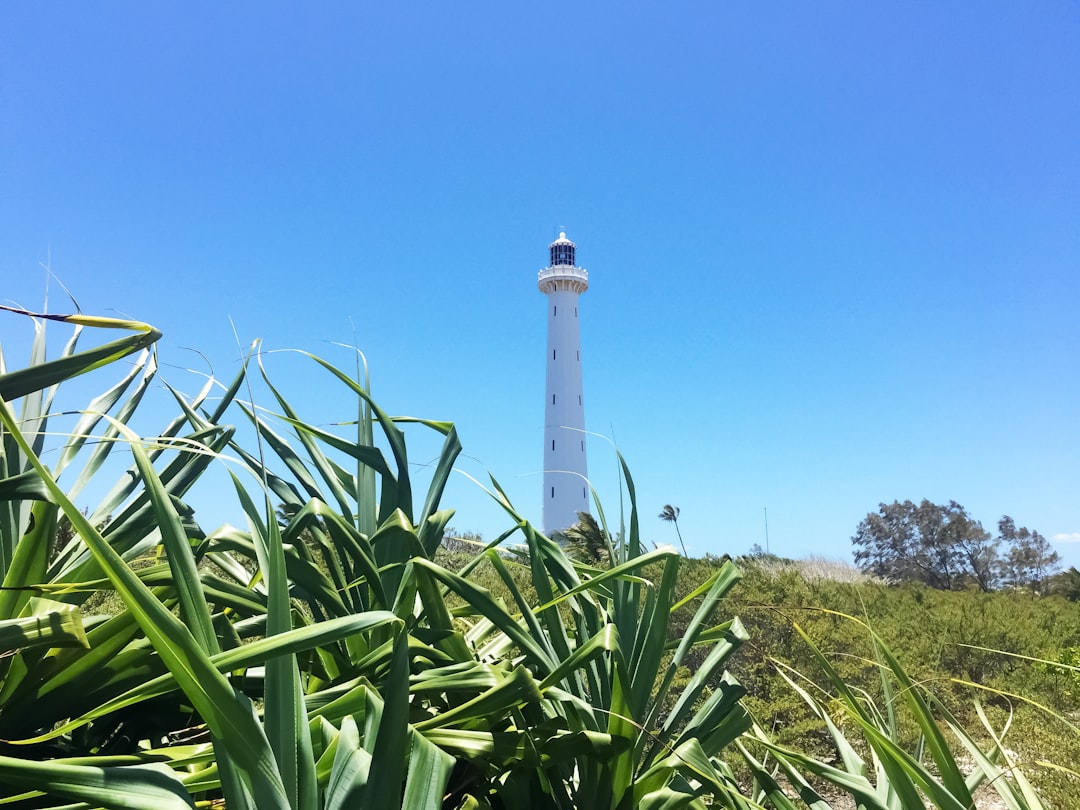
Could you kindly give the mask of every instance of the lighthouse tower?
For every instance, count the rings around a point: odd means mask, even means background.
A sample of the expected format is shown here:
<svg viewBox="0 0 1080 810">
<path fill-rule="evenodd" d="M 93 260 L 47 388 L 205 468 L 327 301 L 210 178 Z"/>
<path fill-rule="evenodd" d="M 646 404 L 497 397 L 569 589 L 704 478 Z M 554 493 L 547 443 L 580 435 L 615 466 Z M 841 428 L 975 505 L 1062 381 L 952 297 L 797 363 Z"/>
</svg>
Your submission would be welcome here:
<svg viewBox="0 0 1080 810">
<path fill-rule="evenodd" d="M 538 289 L 547 296 L 547 342 L 543 482 L 543 531 L 548 535 L 567 528 L 577 521 L 577 513 L 589 510 L 580 341 L 579 296 L 588 289 L 588 272 L 575 265 L 576 245 L 561 232 L 558 239 L 550 244 L 550 265 L 538 273 Z"/>
</svg>

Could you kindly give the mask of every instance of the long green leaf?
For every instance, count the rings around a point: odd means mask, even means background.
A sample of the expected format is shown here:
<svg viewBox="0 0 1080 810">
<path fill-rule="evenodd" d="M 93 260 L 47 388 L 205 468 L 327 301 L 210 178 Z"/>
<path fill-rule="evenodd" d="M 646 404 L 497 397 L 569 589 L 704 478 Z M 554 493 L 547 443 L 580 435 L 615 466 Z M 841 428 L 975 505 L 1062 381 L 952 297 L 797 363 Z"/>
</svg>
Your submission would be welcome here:
<svg viewBox="0 0 1080 810">
<path fill-rule="evenodd" d="M 82 315 L 56 315 L 32 312 L 8 306 L 0 305 L 1 310 L 34 318 L 99 328 L 128 330 L 135 333 L 128 337 L 119 339 L 87 351 L 61 357 L 53 361 L 34 364 L 26 368 L 0 375 L 0 399 L 10 402 L 29 393 L 41 391 L 50 386 L 107 365 L 156 342 L 161 336 L 160 332 L 147 324 L 135 321 Z"/>
<path fill-rule="evenodd" d="M 372 751 L 371 771 L 359 810 L 382 810 L 397 804 L 405 777 L 409 743 L 408 719 L 409 705 L 408 672 L 408 647 L 406 635 L 402 632 L 395 642 L 389 673 L 382 694 L 383 702 L 376 728 L 370 723 L 365 724 L 365 745 Z"/>
<path fill-rule="evenodd" d="M 216 671 L 223 674 L 260 665 L 275 656 L 294 654 L 343 639 L 353 634 L 365 632 L 388 624 L 400 626 L 400 620 L 387 610 L 332 619 L 259 640 L 214 655 L 209 661 Z M 91 720 L 130 705 L 166 694 L 178 687 L 178 678 L 171 672 L 156 678 L 140 683 L 127 692 L 95 708 L 92 712 L 37 737 L 7 741 L 18 744 L 39 743 L 66 733 Z"/>
<path fill-rule="evenodd" d="M 336 746 L 332 768 L 326 788 L 324 806 L 325 810 L 345 810 L 361 806 L 370 775 L 372 755 L 361 746 L 359 733 L 356 722 L 351 716 L 347 716 L 342 721 L 341 730 L 336 739 Z"/>
<path fill-rule="evenodd" d="M 35 790 L 59 798 L 84 802 L 93 807 L 122 808 L 126 810 L 176 810 L 195 807 L 183 786 L 167 766 L 143 765 L 123 767 L 99 767 L 52 762 L 39 762 L 0 755 L 0 782 L 8 787 Z"/>
<path fill-rule="evenodd" d="M 401 508 L 411 520 L 412 514 L 412 499 L 404 434 L 395 426 L 394 422 L 373 400 L 365 388 L 331 364 L 315 355 L 305 352 L 300 352 L 328 370 L 351 390 L 369 406 L 385 436 L 394 456 L 397 469 L 397 477 L 384 476 L 380 510 L 380 517 L 387 514 L 394 508 Z"/>
<path fill-rule="evenodd" d="M 9 619 L 17 617 L 33 594 L 32 588 L 44 581 L 48 553 L 56 532 L 58 508 L 55 504 L 39 502 L 32 507 L 29 527 L 16 546 L 9 568 L 3 575 L 3 588 L 0 592 L 0 619 Z"/>
<path fill-rule="evenodd" d="M 48 489 L 35 471 L 30 470 L 16 475 L 0 479 L 0 501 L 17 501 L 26 499 L 39 500 L 48 500 Z"/>
<path fill-rule="evenodd" d="M 131 414 L 148 387 L 156 372 L 157 367 L 155 354 L 145 348 L 140 355 L 132 363 L 127 373 L 108 390 L 92 399 L 83 410 L 79 419 L 71 431 L 70 439 L 63 448 L 55 467 L 55 476 L 59 477 L 67 466 L 72 462 L 89 439 L 94 429 L 104 415 L 112 409 L 135 380 L 141 376 L 141 382 L 127 403 L 126 411 Z M 126 419 L 118 415 L 120 422 L 126 422 Z"/>
<path fill-rule="evenodd" d="M 408 810 L 438 810 L 443 807 L 443 798 L 450 775 L 455 762 L 454 758 L 437 747 L 425 737 L 415 731 L 410 731 L 410 742 L 409 761 L 402 806 Z"/>
<path fill-rule="evenodd" d="M 266 688 L 264 713 L 266 732 L 275 757 L 290 807 L 294 810 L 313 810 L 316 799 L 315 769 L 303 703 L 302 692 L 295 658 L 291 653 L 273 656 L 266 664 Z M 268 517 L 265 524 L 257 507 L 237 478 L 232 476 L 237 495 L 247 516 L 261 570 L 268 587 L 268 599 L 266 633 L 269 638 L 292 631 L 289 587 L 279 529 L 268 500 L 264 507 Z"/>
<path fill-rule="evenodd" d="M 15 650 L 42 646 L 53 647 L 88 647 L 87 638 L 83 627 L 81 614 L 77 608 L 71 605 L 33 597 L 27 603 L 23 611 L 24 615 L 13 619 L 0 620 L 0 653 L 9 653 Z"/>
<path fill-rule="evenodd" d="M 136 434 L 117 420 L 113 425 L 127 438 L 154 511 L 176 590 L 178 595 L 181 615 L 204 654 L 211 655 L 219 652 L 217 638 L 197 567 L 184 526 L 174 505 L 157 475 L 145 450 L 139 442 Z"/>
</svg>

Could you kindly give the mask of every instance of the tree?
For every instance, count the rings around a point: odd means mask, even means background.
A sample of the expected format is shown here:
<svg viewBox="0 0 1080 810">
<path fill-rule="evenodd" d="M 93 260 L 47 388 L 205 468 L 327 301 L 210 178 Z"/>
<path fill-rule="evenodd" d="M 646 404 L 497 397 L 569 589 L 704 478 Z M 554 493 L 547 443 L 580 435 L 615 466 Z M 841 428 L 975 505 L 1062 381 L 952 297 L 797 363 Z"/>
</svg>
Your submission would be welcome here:
<svg viewBox="0 0 1080 810">
<path fill-rule="evenodd" d="M 952 525 L 953 539 L 968 574 L 982 592 L 987 592 L 999 586 L 1002 573 L 1002 566 L 998 551 L 1000 539 L 992 539 L 991 534 L 983 529 L 981 523 L 972 520 L 965 515 L 962 520 L 958 518 Z M 955 507 L 963 513 L 963 508 L 954 502 L 950 502 L 950 507 Z"/>
<path fill-rule="evenodd" d="M 611 546 L 609 538 L 590 513 L 584 512 L 578 512 L 578 520 L 570 527 L 560 533 L 568 556 L 592 564 L 605 564 L 611 559 Z"/>
<path fill-rule="evenodd" d="M 1080 601 L 1080 571 L 1074 565 L 1066 570 L 1058 573 L 1051 578 L 1052 582 L 1053 590 L 1073 602 Z"/>
<path fill-rule="evenodd" d="M 1003 585 L 1028 588 L 1040 593 L 1046 590 L 1050 579 L 1060 568 L 1060 557 L 1043 535 L 1024 527 L 1018 528 L 1011 517 L 1003 515 L 998 524 L 998 535 L 994 538 L 956 502 L 941 506 L 924 499 L 918 506 L 910 501 L 879 504 L 879 512 L 869 514 L 858 526 L 853 539 L 855 563 L 864 571 L 894 582 L 916 581 L 941 589 L 953 590 L 974 584 L 984 592 Z"/>
<path fill-rule="evenodd" d="M 938 589 L 955 590 L 974 582 L 983 591 L 991 590 L 997 583 L 1000 573 L 1000 563 L 997 553 L 997 541 L 954 500 L 943 506 L 924 499 L 917 505 L 909 500 L 890 504 L 880 503 L 878 513 L 871 513 L 859 524 L 853 539 L 855 563 L 864 571 L 894 582 L 917 581 Z"/>
<path fill-rule="evenodd" d="M 1025 527 L 1017 528 L 1013 519 L 1006 515 L 1001 518 L 998 525 L 1000 540 L 1011 546 L 1004 560 L 1005 581 L 1015 587 L 1025 587 L 1035 592 L 1042 592 L 1050 576 L 1060 569 L 1060 556 L 1042 535 Z"/>
<path fill-rule="evenodd" d="M 682 551 L 684 557 L 688 557 L 678 525 L 678 517 L 681 510 L 677 507 L 668 504 L 663 507 L 662 512 L 657 516 L 662 520 L 674 523 L 675 527 Z"/>
</svg>

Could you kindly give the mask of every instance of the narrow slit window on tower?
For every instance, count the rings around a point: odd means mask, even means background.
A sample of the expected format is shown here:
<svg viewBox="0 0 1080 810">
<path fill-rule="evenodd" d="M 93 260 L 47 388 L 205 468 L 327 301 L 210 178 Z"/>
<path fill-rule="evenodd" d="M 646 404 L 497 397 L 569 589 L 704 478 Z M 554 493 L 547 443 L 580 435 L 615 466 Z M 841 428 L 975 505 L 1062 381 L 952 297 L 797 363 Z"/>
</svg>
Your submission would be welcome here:
<svg viewBox="0 0 1080 810">
<path fill-rule="evenodd" d="M 554 393 L 552 396 L 552 404 L 554 405 L 556 401 L 556 396 Z"/>
<path fill-rule="evenodd" d="M 556 359 L 557 354 L 557 350 L 555 349 L 553 349 L 553 360 Z"/>
<path fill-rule="evenodd" d="M 557 305 L 553 307 L 553 316 L 557 316 Z"/>
<path fill-rule="evenodd" d="M 551 487 L 551 498 L 554 498 L 555 496 L 555 488 L 553 487 Z"/>
<path fill-rule="evenodd" d="M 584 445 L 584 440 L 581 440 L 580 445 L 581 443 L 581 449 L 584 453 L 585 448 Z"/>
<path fill-rule="evenodd" d="M 575 306 L 574 311 L 575 318 L 578 316 L 577 307 L 576 308 Z"/>
<path fill-rule="evenodd" d="M 583 487 L 583 498 L 587 498 L 586 489 L 587 488 Z"/>
<path fill-rule="evenodd" d="M 580 361 L 580 352 L 578 349 L 576 352 L 576 360 L 579 361 Z"/>
<path fill-rule="evenodd" d="M 582 396 L 580 395 L 578 397 L 579 401 L 579 405 L 580 407 L 583 403 L 582 402 Z"/>
<path fill-rule="evenodd" d="M 555 441 L 553 438 L 552 443 L 552 449 L 554 452 L 555 448 Z"/>
</svg>

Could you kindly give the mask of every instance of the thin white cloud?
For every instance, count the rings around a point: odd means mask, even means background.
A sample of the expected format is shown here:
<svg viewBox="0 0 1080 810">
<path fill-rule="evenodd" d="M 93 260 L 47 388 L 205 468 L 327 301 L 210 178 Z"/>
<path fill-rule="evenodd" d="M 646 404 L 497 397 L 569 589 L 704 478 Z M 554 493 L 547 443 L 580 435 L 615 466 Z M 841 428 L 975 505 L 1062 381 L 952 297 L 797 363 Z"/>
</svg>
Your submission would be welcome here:
<svg viewBox="0 0 1080 810">
<path fill-rule="evenodd" d="M 1052 540 L 1053 542 L 1064 543 L 1080 543 L 1080 532 L 1074 532 L 1070 533 L 1060 533 L 1053 535 Z"/>
</svg>

